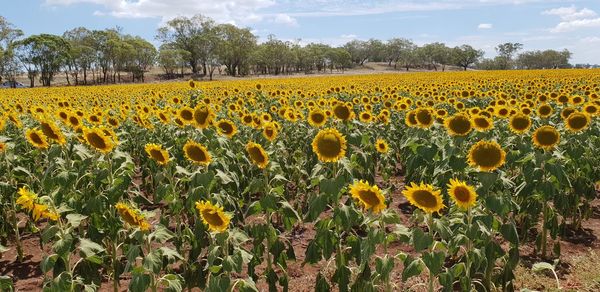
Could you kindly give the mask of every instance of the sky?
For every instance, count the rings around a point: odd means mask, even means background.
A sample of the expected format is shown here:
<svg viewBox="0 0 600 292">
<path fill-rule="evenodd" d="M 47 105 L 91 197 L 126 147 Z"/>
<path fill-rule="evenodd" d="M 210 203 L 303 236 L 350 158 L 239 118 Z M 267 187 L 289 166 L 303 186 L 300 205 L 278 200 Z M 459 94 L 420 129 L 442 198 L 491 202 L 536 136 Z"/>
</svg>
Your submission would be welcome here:
<svg viewBox="0 0 600 292">
<path fill-rule="evenodd" d="M 469 44 L 486 52 L 486 57 L 495 57 L 495 48 L 499 43 L 516 42 L 524 44 L 524 50 L 553 49 L 557 50 L 568 49 L 573 53 L 572 63 L 600 63 L 600 0 L 361 0 L 147 0 L 0 0 L 0 14 L 27 35 L 43 33 L 60 34 L 67 30 L 81 26 L 93 29 L 121 27 L 124 33 L 141 36 L 158 45 L 155 37 L 157 28 L 172 18 L 200 14 L 211 17 L 220 23 L 231 23 L 237 26 L 250 28 L 263 42 L 271 33 L 281 40 L 298 41 L 302 44 L 321 42 L 336 46 L 341 45 L 353 39 L 366 40 L 372 38 L 386 40 L 396 37 L 408 38 L 420 45 L 438 41 L 450 46 Z"/>
</svg>

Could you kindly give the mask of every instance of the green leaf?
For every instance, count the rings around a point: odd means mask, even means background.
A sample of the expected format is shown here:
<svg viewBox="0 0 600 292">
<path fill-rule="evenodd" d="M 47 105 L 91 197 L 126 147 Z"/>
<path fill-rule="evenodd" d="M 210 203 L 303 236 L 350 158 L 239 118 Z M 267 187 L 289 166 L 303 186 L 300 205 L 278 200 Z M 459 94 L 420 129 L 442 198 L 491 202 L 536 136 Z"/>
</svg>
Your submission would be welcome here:
<svg viewBox="0 0 600 292">
<path fill-rule="evenodd" d="M 426 252 L 422 255 L 422 259 L 425 264 L 429 270 L 433 275 L 435 275 L 439 274 L 444 263 L 445 258 L 445 254 L 442 252 Z"/>
<path fill-rule="evenodd" d="M 3 253 L 9 250 L 10 249 L 0 244 L 0 253 Z"/>
<path fill-rule="evenodd" d="M 159 281 L 160 284 L 165 288 L 166 288 L 166 291 L 172 291 L 179 292 L 183 291 L 182 282 L 179 276 L 172 274 L 165 274 Z"/>
<path fill-rule="evenodd" d="M 519 243 L 518 233 L 514 224 L 503 224 L 500 229 L 500 231 L 504 238 L 514 245 L 518 245 Z"/>
<path fill-rule="evenodd" d="M 42 262 L 40 264 L 41 269 L 43 273 L 47 273 L 53 269 L 56 262 L 58 258 L 58 256 L 57 254 L 53 254 L 43 258 Z"/>
<path fill-rule="evenodd" d="M 428 234 L 424 233 L 422 229 L 418 228 L 414 228 L 412 234 L 412 238 L 413 246 L 417 252 L 427 248 L 433 243 L 433 238 Z"/>
<path fill-rule="evenodd" d="M 152 241 L 158 241 L 159 243 L 163 243 L 169 240 L 174 237 L 174 234 L 162 225 L 158 225 L 155 230 L 155 231 L 150 234 L 149 236 L 149 240 Z"/>
<path fill-rule="evenodd" d="M 151 276 L 145 273 L 143 268 L 139 267 L 137 267 L 132 272 L 133 276 L 131 281 L 129 285 L 129 290 L 133 292 L 144 292 L 148 290 L 151 282 Z"/>
<path fill-rule="evenodd" d="M 3 291 L 10 292 L 14 291 L 14 284 L 12 278 L 11 278 L 8 276 L 0 276 L 0 291 Z"/>
<path fill-rule="evenodd" d="M 319 272 L 316 279 L 315 291 L 318 292 L 327 292 L 331 291 L 331 288 L 327 281 L 320 272 Z"/>
<path fill-rule="evenodd" d="M 79 248 L 81 252 L 86 256 L 84 257 L 89 257 L 94 256 L 104 251 L 105 249 L 100 245 L 88 239 L 82 238 L 80 240 L 80 244 Z"/>
<path fill-rule="evenodd" d="M 144 259 L 143 260 L 143 267 L 148 271 L 150 271 L 154 273 L 154 274 L 158 274 L 160 272 L 162 265 L 162 261 L 161 254 L 160 250 L 153 250 L 152 252 L 148 253 Z"/>
<path fill-rule="evenodd" d="M 240 292 L 259 292 L 254 281 L 250 278 L 248 279 L 238 280 L 238 283 L 236 287 L 238 288 Z"/>
<path fill-rule="evenodd" d="M 539 273 L 545 271 L 543 270 L 547 270 L 554 271 L 555 267 L 551 264 L 546 262 L 538 262 L 532 266 L 532 271 L 536 273 Z"/>
<path fill-rule="evenodd" d="M 408 255 L 404 261 L 404 267 L 405 267 L 402 273 L 402 280 L 405 281 L 410 278 L 414 276 L 420 275 L 424 269 L 424 267 L 423 263 L 420 259 L 416 259 Z"/>
<path fill-rule="evenodd" d="M 82 221 L 88 218 L 89 217 L 84 215 L 78 214 L 69 214 L 65 216 L 68 222 L 72 227 L 76 228 L 80 226 L 81 222 Z"/>
</svg>

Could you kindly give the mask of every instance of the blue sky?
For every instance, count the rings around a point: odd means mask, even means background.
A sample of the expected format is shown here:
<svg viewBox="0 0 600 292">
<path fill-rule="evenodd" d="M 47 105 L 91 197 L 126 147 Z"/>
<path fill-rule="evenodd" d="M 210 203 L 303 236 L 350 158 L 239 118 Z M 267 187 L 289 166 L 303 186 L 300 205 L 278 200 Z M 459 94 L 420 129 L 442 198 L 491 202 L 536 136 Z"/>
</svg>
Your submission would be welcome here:
<svg viewBox="0 0 600 292">
<path fill-rule="evenodd" d="M 340 45 L 350 40 L 375 38 L 385 40 L 394 37 L 402 37 L 411 39 L 418 44 L 440 41 L 452 46 L 467 43 L 484 50 L 487 58 L 495 55 L 494 46 L 504 42 L 519 42 L 525 44 L 525 50 L 544 49 L 568 49 L 573 52 L 572 63 L 600 63 L 600 0 L 411 0 L 407 1 L 391 0 L 161 0 L 0 0 L 0 14 L 27 34 L 48 33 L 61 34 L 66 30 L 80 26 L 95 29 L 119 26 L 127 33 L 141 36 L 157 44 L 154 38 L 157 28 L 166 21 L 177 16 L 189 16 L 199 13 L 212 17 L 219 22 L 236 24 L 241 27 L 250 27 L 263 41 L 270 33 L 284 40 L 300 39 L 300 43 L 322 42 L 334 45 Z"/>
</svg>

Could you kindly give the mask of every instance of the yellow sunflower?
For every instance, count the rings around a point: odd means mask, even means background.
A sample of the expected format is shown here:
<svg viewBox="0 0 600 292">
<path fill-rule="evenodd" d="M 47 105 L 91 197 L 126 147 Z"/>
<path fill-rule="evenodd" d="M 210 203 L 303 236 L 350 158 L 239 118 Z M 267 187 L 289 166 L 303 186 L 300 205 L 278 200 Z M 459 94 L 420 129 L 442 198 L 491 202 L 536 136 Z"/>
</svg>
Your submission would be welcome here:
<svg viewBox="0 0 600 292">
<path fill-rule="evenodd" d="M 546 118 L 552 115 L 553 111 L 553 107 L 548 104 L 544 103 L 545 104 L 540 105 L 537 110 L 537 113 L 539 117 Z"/>
<path fill-rule="evenodd" d="M 16 201 L 16 204 L 20 206 L 20 207 L 29 211 L 33 211 L 34 204 L 37 200 L 38 199 L 38 195 L 24 187 L 21 187 L 18 191 L 19 196 Z"/>
<path fill-rule="evenodd" d="M 0 142 L 0 153 L 4 152 L 6 150 L 7 146 L 4 142 Z"/>
<path fill-rule="evenodd" d="M 560 141 L 560 133 L 553 126 L 547 125 L 539 128 L 534 132 L 532 138 L 533 142 L 536 147 L 541 148 L 548 151 L 553 149 Z"/>
<path fill-rule="evenodd" d="M 48 139 L 40 129 L 34 128 L 36 129 L 28 129 L 26 132 L 26 137 L 29 143 L 33 146 L 39 149 L 45 149 L 49 147 Z"/>
<path fill-rule="evenodd" d="M 186 124 L 189 124 L 193 122 L 194 120 L 194 111 L 189 107 L 185 106 L 180 109 L 178 113 L 178 117 Z"/>
<path fill-rule="evenodd" d="M 227 214 L 223 211 L 223 208 L 213 204 L 208 201 L 203 201 L 201 202 L 196 202 L 195 206 L 199 213 L 202 220 L 208 227 L 210 231 L 215 232 L 222 232 L 226 230 L 230 224 L 231 216 Z"/>
<path fill-rule="evenodd" d="M 268 141 L 272 141 L 277 137 L 278 133 L 278 128 L 276 124 L 276 122 L 267 122 L 269 123 L 265 123 L 263 129 L 262 134 Z"/>
<path fill-rule="evenodd" d="M 472 120 L 467 116 L 463 114 L 457 114 L 444 120 L 444 125 L 448 132 L 449 136 L 465 136 L 471 132 L 473 128 Z"/>
<path fill-rule="evenodd" d="M 385 199 L 380 189 L 376 185 L 370 186 L 367 182 L 363 181 L 355 181 L 350 187 L 349 191 L 352 197 L 358 201 L 365 209 L 370 210 L 374 213 L 379 213 L 386 208 Z"/>
<path fill-rule="evenodd" d="M 309 112 L 308 117 L 308 121 L 310 125 L 316 128 L 319 128 L 325 125 L 327 121 L 327 115 L 321 110 L 317 108 L 316 108 Z"/>
<path fill-rule="evenodd" d="M 203 129 L 207 128 L 212 122 L 214 118 L 214 114 L 211 109 L 207 106 L 203 105 L 198 105 L 194 110 L 193 117 L 194 121 L 194 125 L 198 128 Z"/>
<path fill-rule="evenodd" d="M 480 132 L 484 132 L 489 130 L 493 128 L 494 127 L 493 120 L 483 115 L 479 114 L 480 115 L 476 115 L 473 119 L 473 125 L 476 130 Z"/>
<path fill-rule="evenodd" d="M 344 121 L 348 121 L 354 118 L 354 113 L 352 109 L 350 107 L 343 103 L 338 103 L 333 109 L 333 113 L 336 118 L 341 120 Z"/>
<path fill-rule="evenodd" d="M 163 148 L 162 145 L 154 144 L 155 143 L 150 143 L 145 145 L 145 152 L 156 162 L 161 165 L 166 165 L 169 161 L 170 160 L 169 155 L 166 149 Z"/>
<path fill-rule="evenodd" d="M 85 127 L 83 130 L 83 137 L 86 142 L 91 146 L 105 154 L 113 150 L 115 145 L 112 139 L 106 135 L 102 129 L 98 128 L 89 128 Z"/>
<path fill-rule="evenodd" d="M 327 128 L 319 131 L 319 132 L 313 140 L 312 145 L 313 152 L 317 154 L 318 159 L 323 162 L 335 162 L 344 157 L 346 150 L 346 140 L 344 136 L 335 129 L 331 128 Z"/>
<path fill-rule="evenodd" d="M 433 112 L 428 108 L 420 108 L 416 110 L 415 115 L 415 119 L 417 122 L 417 126 L 421 128 L 429 128 L 433 123 L 435 119 L 434 120 Z"/>
<path fill-rule="evenodd" d="M 49 120 L 41 121 L 40 125 L 42 132 L 50 139 L 54 141 L 60 145 L 64 145 L 66 142 L 65 136 L 55 123 Z"/>
<path fill-rule="evenodd" d="M 590 123 L 591 123 L 591 119 L 588 114 L 587 114 L 583 112 L 574 112 L 567 117 L 569 118 L 566 118 L 565 123 L 566 127 L 572 132 L 577 132 L 582 131 L 589 127 Z"/>
<path fill-rule="evenodd" d="M 246 146 L 246 150 L 250 159 L 252 163 L 258 166 L 259 168 L 264 169 L 267 165 L 269 161 L 269 157 L 268 155 L 262 147 L 261 145 L 253 142 L 248 142 Z"/>
<path fill-rule="evenodd" d="M 438 212 L 445 207 L 441 195 L 441 191 L 434 189 L 433 185 L 421 183 L 418 185 L 413 182 L 402 191 L 402 192 L 409 202 L 413 205 L 428 213 Z"/>
<path fill-rule="evenodd" d="M 517 134 L 522 134 L 528 131 L 532 124 L 531 120 L 528 116 L 519 113 L 512 116 L 509 121 L 509 126 L 511 131 Z"/>
<path fill-rule="evenodd" d="M 389 151 L 389 147 L 387 142 L 383 139 L 380 138 L 376 140 L 375 145 L 376 150 L 380 153 L 386 153 Z"/>
<path fill-rule="evenodd" d="M 233 122 L 229 120 L 223 119 L 222 119 L 217 122 L 216 121 L 216 126 L 218 133 L 225 136 L 229 138 L 232 138 L 237 132 L 237 128 Z"/>
<path fill-rule="evenodd" d="M 191 140 L 188 140 L 184 146 L 183 149 L 185 157 L 190 161 L 197 164 L 206 166 L 211 163 L 212 158 L 206 147 L 198 143 Z"/>
<path fill-rule="evenodd" d="M 450 196 L 456 204 L 458 206 L 461 208 L 466 209 L 474 206 L 477 198 L 477 194 L 473 186 L 468 185 L 466 182 L 455 179 L 450 179 L 450 183 L 448 185 L 448 192 Z"/>
<path fill-rule="evenodd" d="M 143 231 L 148 231 L 151 226 L 143 215 L 137 210 L 133 208 L 127 204 L 119 202 L 115 206 L 117 211 L 123 220 L 130 225 L 139 227 Z"/>
<path fill-rule="evenodd" d="M 505 163 L 506 155 L 505 151 L 501 147 L 497 142 L 493 141 L 479 141 L 470 148 L 468 155 L 468 162 L 471 166 L 479 169 L 479 171 L 492 171 L 500 167 Z"/>
</svg>

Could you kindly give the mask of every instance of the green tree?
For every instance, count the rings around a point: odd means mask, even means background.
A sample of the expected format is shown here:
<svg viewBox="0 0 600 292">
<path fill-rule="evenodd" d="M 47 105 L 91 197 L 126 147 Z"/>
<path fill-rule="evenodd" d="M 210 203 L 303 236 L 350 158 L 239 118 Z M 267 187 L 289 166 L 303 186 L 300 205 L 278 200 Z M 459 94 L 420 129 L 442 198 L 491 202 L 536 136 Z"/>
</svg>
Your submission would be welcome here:
<svg viewBox="0 0 600 292">
<path fill-rule="evenodd" d="M 38 35 L 33 35 L 18 42 L 18 50 L 21 55 L 21 59 L 24 63 L 28 63 L 36 67 L 39 72 L 41 81 L 44 86 L 50 86 L 55 74 L 59 72 L 62 66 L 65 64 L 69 57 L 70 45 L 66 40 L 59 36 L 47 34 L 42 34 Z"/>
<path fill-rule="evenodd" d="M 452 51 L 452 59 L 456 65 L 462 67 L 466 71 L 469 67 L 477 62 L 483 57 L 484 53 L 482 50 L 478 50 L 469 45 L 464 45 L 455 47 Z"/>
<path fill-rule="evenodd" d="M 495 48 L 498 54 L 496 61 L 500 69 L 506 70 L 507 69 L 512 69 L 513 65 L 513 58 L 515 54 L 523 48 L 523 44 L 519 43 L 511 43 L 510 42 L 506 43 L 500 44 Z"/>
<path fill-rule="evenodd" d="M 7 79 L 12 82 L 13 86 L 15 85 L 15 78 L 18 73 L 19 75 L 20 68 L 14 51 L 15 41 L 23 35 L 23 32 L 19 29 L 17 29 L 3 17 L 0 15 L 0 83 L 3 79 Z"/>
<path fill-rule="evenodd" d="M 232 76 L 241 75 L 246 75 L 248 72 L 250 56 L 256 45 L 257 37 L 247 28 L 239 28 L 231 24 L 222 24 L 217 27 L 217 29 L 220 41 L 217 52 L 219 59 L 223 65 L 225 65 L 227 73 Z"/>
</svg>

